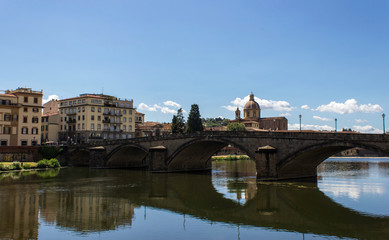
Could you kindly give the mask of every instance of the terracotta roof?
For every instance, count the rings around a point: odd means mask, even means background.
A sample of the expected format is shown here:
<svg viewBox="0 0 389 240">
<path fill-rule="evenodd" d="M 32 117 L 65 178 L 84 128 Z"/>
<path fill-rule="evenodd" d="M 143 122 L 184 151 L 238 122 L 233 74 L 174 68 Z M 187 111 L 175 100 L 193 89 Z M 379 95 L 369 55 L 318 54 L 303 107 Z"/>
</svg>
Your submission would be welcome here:
<svg viewBox="0 0 389 240">
<path fill-rule="evenodd" d="M 12 97 L 16 98 L 18 97 L 12 94 L 1 94 L 0 92 L 0 98 L 1 96 L 8 97 Z"/>
<path fill-rule="evenodd" d="M 104 97 L 93 95 L 84 95 L 82 96 L 74 97 L 58 100 L 61 101 L 65 101 L 74 99 L 83 98 L 95 98 L 104 99 Z"/>
</svg>

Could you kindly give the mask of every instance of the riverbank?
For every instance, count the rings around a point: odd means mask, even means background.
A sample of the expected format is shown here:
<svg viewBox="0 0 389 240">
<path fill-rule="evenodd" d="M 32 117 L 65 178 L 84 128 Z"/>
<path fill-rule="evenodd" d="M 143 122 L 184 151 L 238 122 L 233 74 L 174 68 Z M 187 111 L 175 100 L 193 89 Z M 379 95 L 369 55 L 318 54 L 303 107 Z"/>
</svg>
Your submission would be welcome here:
<svg viewBox="0 0 389 240">
<path fill-rule="evenodd" d="M 0 172 L 11 171 L 25 170 L 32 169 L 38 169 L 53 168 L 57 168 L 61 167 L 61 166 L 59 162 L 56 158 L 51 158 L 53 159 L 43 159 L 37 162 L 16 162 L 18 161 L 12 162 L 0 162 Z"/>
</svg>

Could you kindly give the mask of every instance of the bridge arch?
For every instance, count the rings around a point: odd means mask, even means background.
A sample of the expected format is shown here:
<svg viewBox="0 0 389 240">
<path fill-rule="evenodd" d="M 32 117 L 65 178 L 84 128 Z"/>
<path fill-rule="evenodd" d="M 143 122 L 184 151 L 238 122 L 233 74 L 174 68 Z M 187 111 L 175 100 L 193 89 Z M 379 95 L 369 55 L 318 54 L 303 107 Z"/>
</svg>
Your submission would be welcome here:
<svg viewBox="0 0 389 240">
<path fill-rule="evenodd" d="M 297 172 L 299 176 L 316 177 L 317 173 L 317 166 L 330 157 L 345 150 L 358 147 L 374 151 L 388 154 L 385 150 L 371 144 L 360 142 L 339 141 L 335 142 L 327 142 L 315 144 L 304 148 L 300 148 L 294 152 L 289 155 L 277 164 L 278 174 L 278 178 L 286 178 L 293 177 Z"/>
<path fill-rule="evenodd" d="M 148 150 L 139 145 L 135 144 L 125 144 L 127 145 L 122 145 L 116 148 L 110 152 L 107 156 L 107 161 L 106 166 L 109 168 L 138 168 L 145 167 L 146 165 L 146 157 L 148 153 Z"/>
<path fill-rule="evenodd" d="M 211 158 L 216 152 L 225 147 L 231 144 L 243 151 L 251 158 L 254 159 L 254 154 L 249 151 L 243 146 L 234 142 L 234 141 L 223 139 L 218 138 L 218 139 L 207 138 L 205 139 L 196 139 L 188 142 L 182 145 L 173 152 L 167 159 L 166 164 L 167 162 L 168 171 L 185 171 L 208 170 L 212 170 L 212 163 Z"/>
<path fill-rule="evenodd" d="M 67 162 L 68 165 L 71 166 L 75 166 L 84 167 L 88 166 L 89 168 L 90 162 L 91 154 L 89 150 L 85 148 L 78 148 L 71 152 L 70 151 L 70 156 L 68 161 Z"/>
</svg>

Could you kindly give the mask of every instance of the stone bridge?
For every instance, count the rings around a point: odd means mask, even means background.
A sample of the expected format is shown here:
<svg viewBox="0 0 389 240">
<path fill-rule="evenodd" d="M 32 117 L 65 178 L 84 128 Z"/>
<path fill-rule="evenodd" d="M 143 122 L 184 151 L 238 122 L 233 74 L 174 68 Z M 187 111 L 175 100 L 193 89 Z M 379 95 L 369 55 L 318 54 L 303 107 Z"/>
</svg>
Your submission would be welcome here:
<svg viewBox="0 0 389 240">
<path fill-rule="evenodd" d="M 271 132 L 204 132 L 193 134 L 181 134 L 164 137 L 135 138 L 131 139 L 110 141 L 65 147 L 65 151 L 60 157 L 70 165 L 82 165 L 94 168 L 146 168 L 154 172 L 202 171 L 211 169 L 211 156 L 224 147 L 230 145 L 236 146 L 256 162 L 257 178 L 263 180 L 280 180 L 304 178 L 316 178 L 316 167 L 327 158 L 344 150 L 356 147 L 360 147 L 389 155 L 389 135 L 383 134 L 377 134 L 309 132 Z"/>
</svg>

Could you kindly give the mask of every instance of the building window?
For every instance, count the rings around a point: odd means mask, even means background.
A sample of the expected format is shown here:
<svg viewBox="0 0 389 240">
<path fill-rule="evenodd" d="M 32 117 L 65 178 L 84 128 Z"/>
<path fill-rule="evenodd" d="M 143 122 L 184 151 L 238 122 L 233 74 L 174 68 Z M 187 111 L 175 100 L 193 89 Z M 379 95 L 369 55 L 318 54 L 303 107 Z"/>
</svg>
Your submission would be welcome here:
<svg viewBox="0 0 389 240">
<path fill-rule="evenodd" d="M 21 143 L 22 146 L 27 146 L 27 141 L 22 140 Z"/>
<path fill-rule="evenodd" d="M 132 114 L 132 110 L 129 110 L 129 114 L 131 115 Z"/>
<path fill-rule="evenodd" d="M 80 130 L 80 124 L 77 125 L 77 130 Z"/>
<path fill-rule="evenodd" d="M 37 108 L 33 108 L 33 112 L 35 113 L 39 112 L 39 109 Z"/>
<path fill-rule="evenodd" d="M 126 110 L 124 108 L 123 113 L 124 114 L 126 114 Z"/>
<path fill-rule="evenodd" d="M 61 125 L 60 129 L 63 130 L 63 125 Z"/>
<path fill-rule="evenodd" d="M 81 104 L 81 100 L 79 98 L 78 103 L 79 104 Z"/>
<path fill-rule="evenodd" d="M 85 107 L 82 107 L 82 112 L 85 112 Z"/>
<path fill-rule="evenodd" d="M 27 123 L 28 121 L 28 117 L 24 116 L 23 119 L 23 123 Z"/>
<path fill-rule="evenodd" d="M 130 123 L 131 121 L 132 123 L 132 118 L 131 117 L 128 119 Z"/>
<path fill-rule="evenodd" d="M 82 120 L 85 120 L 85 115 L 82 115 Z"/>
<path fill-rule="evenodd" d="M 123 117 L 123 122 L 126 122 L 126 117 Z"/>
<path fill-rule="evenodd" d="M 101 129 L 101 124 L 97 124 L 97 130 L 100 131 Z"/>
<path fill-rule="evenodd" d="M 79 106 L 77 110 L 78 110 L 79 113 L 81 110 L 81 108 Z"/>
<path fill-rule="evenodd" d="M 24 102 L 27 103 L 28 103 L 28 97 L 24 97 Z"/>
<path fill-rule="evenodd" d="M 33 117 L 32 119 L 32 123 L 39 123 L 39 118 L 37 117 Z"/>
<path fill-rule="evenodd" d="M 21 132 L 23 134 L 28 134 L 28 128 L 24 127 L 22 127 Z"/>
<path fill-rule="evenodd" d="M 91 119 L 92 121 L 95 120 L 95 116 L 93 115 L 91 115 Z"/>
<path fill-rule="evenodd" d="M 79 122 L 81 118 L 81 117 L 79 114 L 78 119 Z"/>
<path fill-rule="evenodd" d="M 11 134 L 11 127 L 4 127 L 3 132 L 5 134 Z"/>
<path fill-rule="evenodd" d="M 34 103 L 37 104 L 38 102 L 38 98 L 34 98 Z"/>
<path fill-rule="evenodd" d="M 41 131 L 44 131 L 44 127 L 46 126 L 41 126 Z"/>
<path fill-rule="evenodd" d="M 1 146 L 7 146 L 7 141 L 6 140 L 2 140 L 1 142 Z"/>
<path fill-rule="evenodd" d="M 101 108 L 98 108 L 98 112 L 100 113 L 101 112 Z"/>
<path fill-rule="evenodd" d="M 93 132 L 94 128 L 94 123 L 91 123 L 91 129 Z"/>
<path fill-rule="evenodd" d="M 38 128 L 32 128 L 32 132 L 31 130 L 32 134 L 38 134 Z M 47 127 L 47 126 L 46 125 L 46 127 Z"/>
<path fill-rule="evenodd" d="M 99 121 L 101 121 L 101 116 L 98 116 L 97 119 Z"/>
<path fill-rule="evenodd" d="M 48 131 L 48 125 L 46 125 L 45 130 Z"/>
<path fill-rule="evenodd" d="M 9 114 L 5 114 L 4 117 L 4 121 L 11 121 L 11 115 Z"/>
<path fill-rule="evenodd" d="M 82 130 L 86 129 L 85 128 L 85 124 L 83 122 L 82 124 Z"/>
<path fill-rule="evenodd" d="M 24 107 L 26 108 L 23 108 L 23 112 L 28 112 L 28 108 Z"/>
<path fill-rule="evenodd" d="M 132 125 L 129 125 L 129 129 L 128 127 L 129 131 L 132 131 Z"/>
<path fill-rule="evenodd" d="M 91 112 L 95 112 L 95 107 L 91 107 Z"/>
<path fill-rule="evenodd" d="M 83 98 L 82 103 L 86 103 L 86 100 L 84 99 Z"/>
<path fill-rule="evenodd" d="M 123 131 L 126 131 L 126 125 L 123 125 Z"/>
</svg>

